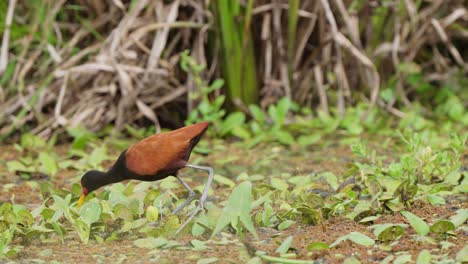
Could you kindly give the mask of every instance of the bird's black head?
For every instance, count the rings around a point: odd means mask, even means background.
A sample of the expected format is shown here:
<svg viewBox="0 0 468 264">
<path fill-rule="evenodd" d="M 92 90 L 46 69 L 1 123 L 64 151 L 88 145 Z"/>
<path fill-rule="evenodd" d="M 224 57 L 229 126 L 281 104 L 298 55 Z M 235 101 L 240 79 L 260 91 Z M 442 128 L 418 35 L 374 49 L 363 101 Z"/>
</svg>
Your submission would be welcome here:
<svg viewBox="0 0 468 264">
<path fill-rule="evenodd" d="M 105 173 L 95 170 L 90 170 L 83 175 L 81 179 L 81 183 L 83 190 L 87 194 L 105 185 L 104 180 L 105 182 Z"/>
<path fill-rule="evenodd" d="M 107 184 L 106 177 L 105 173 L 100 171 L 94 170 L 92 170 L 87 172 L 81 177 L 82 193 L 80 198 L 78 201 L 78 206 L 81 206 L 87 194 Z"/>
<path fill-rule="evenodd" d="M 120 182 L 129 178 L 128 170 L 126 169 L 125 158 L 125 150 L 120 156 L 113 166 L 107 172 L 103 172 L 95 170 L 91 170 L 85 173 L 81 178 L 82 192 L 81 196 L 78 202 L 78 206 L 81 206 L 87 194 L 96 190 L 103 186 L 113 183 Z"/>
</svg>

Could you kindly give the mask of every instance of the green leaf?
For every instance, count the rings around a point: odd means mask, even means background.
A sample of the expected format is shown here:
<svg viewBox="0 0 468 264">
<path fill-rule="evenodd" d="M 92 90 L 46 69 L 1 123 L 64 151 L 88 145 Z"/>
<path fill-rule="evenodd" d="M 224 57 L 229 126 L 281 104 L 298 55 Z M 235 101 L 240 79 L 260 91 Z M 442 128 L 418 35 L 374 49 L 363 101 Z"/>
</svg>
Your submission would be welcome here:
<svg viewBox="0 0 468 264">
<path fill-rule="evenodd" d="M 252 186 L 250 182 L 243 182 L 234 188 L 231 194 L 220 218 L 219 218 L 212 235 L 213 236 L 230 224 L 235 228 L 237 228 L 238 219 L 240 220 L 248 231 L 251 233 L 258 239 L 258 237 L 249 214 L 251 209 L 252 201 Z"/>
<path fill-rule="evenodd" d="M 146 219 L 150 222 L 157 222 L 159 218 L 159 212 L 158 208 L 157 208 L 153 206 L 148 206 L 146 210 Z"/>
<path fill-rule="evenodd" d="M 417 264 L 430 264 L 431 262 L 432 257 L 430 251 L 426 249 L 423 249 L 418 256 L 416 263 Z"/>
<path fill-rule="evenodd" d="M 205 250 L 210 248 L 204 244 L 207 243 L 202 241 L 195 239 L 191 241 L 192 247 L 193 245 L 193 250 L 196 251 L 200 251 Z"/>
<path fill-rule="evenodd" d="M 149 206 L 147 205 L 152 205 L 154 201 L 161 193 L 159 190 L 149 190 L 148 192 L 147 190 L 144 200 L 144 205 Z"/>
<path fill-rule="evenodd" d="M 232 130 L 236 127 L 241 127 L 245 122 L 245 114 L 241 112 L 235 112 L 228 115 L 223 123 L 221 130 L 221 135 L 224 136 L 230 134 L 232 134 Z"/>
<path fill-rule="evenodd" d="M 346 258 L 343 262 L 343 264 L 361 264 L 361 262 L 354 256 L 353 256 Z"/>
<path fill-rule="evenodd" d="M 290 236 L 286 238 L 282 243 L 275 251 L 277 253 L 283 254 L 287 253 L 291 245 L 293 240 L 293 236 Z"/>
<path fill-rule="evenodd" d="M 282 222 L 278 225 L 278 230 L 284 230 L 288 228 L 293 224 L 296 222 L 292 220 L 286 220 Z"/>
<path fill-rule="evenodd" d="M 442 205 L 446 204 L 445 199 L 442 197 L 436 195 L 430 194 L 428 196 L 428 201 L 433 205 Z"/>
<path fill-rule="evenodd" d="M 236 185 L 235 182 L 228 178 L 220 175 L 219 174 L 215 174 L 214 177 L 214 181 L 225 185 L 229 187 L 229 188 L 233 188 Z"/>
<path fill-rule="evenodd" d="M 261 108 L 256 105 L 252 105 L 254 104 L 250 105 L 249 104 L 249 108 L 250 112 L 255 120 L 261 124 L 263 124 L 265 121 L 265 115 Z"/>
<path fill-rule="evenodd" d="M 120 218 L 126 221 L 133 221 L 133 215 L 130 209 L 125 205 L 121 203 L 117 203 L 112 210 L 116 218 Z"/>
<path fill-rule="evenodd" d="M 214 263 L 219 261 L 219 259 L 215 257 L 212 257 L 208 258 L 204 258 L 200 259 L 195 263 L 198 264 L 209 264 Z"/>
<path fill-rule="evenodd" d="M 154 249 L 163 247 L 164 246 L 169 242 L 166 238 L 162 237 L 155 238 L 151 237 L 146 238 L 138 239 L 134 241 L 134 245 L 140 248 Z"/>
<path fill-rule="evenodd" d="M 58 168 L 57 164 L 55 160 L 52 156 L 45 152 L 41 152 L 39 155 L 39 159 L 41 166 L 40 165 L 41 170 L 47 174 L 51 175 L 55 175 L 57 173 L 58 169 Z"/>
<path fill-rule="evenodd" d="M 90 225 L 96 222 L 100 219 L 101 213 L 101 206 L 95 199 L 84 204 L 80 209 L 80 217 L 83 221 L 89 225 Z"/>
<path fill-rule="evenodd" d="M 299 136 L 298 140 L 298 144 L 305 147 L 306 146 L 308 146 L 318 142 L 321 138 L 321 135 L 317 133 L 318 134 L 303 135 Z"/>
<path fill-rule="evenodd" d="M 272 187 L 276 189 L 281 191 L 285 191 L 288 190 L 288 186 L 287 182 L 281 179 L 274 177 L 275 178 L 271 178 L 271 183 Z"/>
<path fill-rule="evenodd" d="M 375 241 L 369 237 L 361 233 L 357 232 L 350 232 L 352 233 L 343 236 L 339 238 L 334 242 L 330 245 L 330 247 L 334 247 L 344 241 L 349 240 L 355 243 L 365 246 L 371 246 L 375 244 Z"/>
<path fill-rule="evenodd" d="M 90 234 L 90 226 L 86 223 L 85 222 L 78 219 L 76 219 L 74 223 L 74 226 L 79 235 L 82 242 L 86 244 L 88 243 Z"/>
<path fill-rule="evenodd" d="M 386 242 L 395 240 L 399 238 L 403 235 L 404 231 L 403 225 L 387 224 L 382 224 L 372 226 L 377 228 L 374 231 L 374 235 L 376 236 L 378 240 Z"/>
<path fill-rule="evenodd" d="M 275 138 L 281 143 L 287 145 L 291 145 L 294 141 L 294 139 L 290 133 L 286 131 L 280 130 L 278 130 L 274 132 L 274 134 Z"/>
<path fill-rule="evenodd" d="M 439 220 L 430 227 L 430 231 L 433 233 L 442 234 L 455 230 L 455 226 L 451 221 L 445 220 Z"/>
<path fill-rule="evenodd" d="M 456 260 L 460 263 L 464 263 L 468 262 L 468 245 L 465 246 L 459 251 L 456 256 Z"/>
<path fill-rule="evenodd" d="M 274 119 L 275 125 L 277 125 L 282 126 L 284 123 L 286 119 L 287 114 L 290 108 L 291 102 L 288 97 L 284 97 L 277 103 L 276 108 L 276 110 L 274 116 L 270 116 Z"/>
<path fill-rule="evenodd" d="M 124 233 L 129 231 L 135 229 L 139 228 L 146 224 L 146 220 L 145 218 L 141 218 L 131 222 L 125 222 L 125 223 L 119 231 L 120 233 Z"/>
<path fill-rule="evenodd" d="M 460 209 L 456 211 L 456 215 L 455 215 L 450 218 L 451 222 L 456 226 L 454 227 L 458 227 L 462 225 L 467 221 L 468 217 L 468 209 Z"/>
<path fill-rule="evenodd" d="M 375 244 L 375 241 L 371 238 L 361 233 L 357 232 L 351 232 L 348 239 L 353 242 L 364 246 L 371 246 Z"/>
<path fill-rule="evenodd" d="M 24 164 L 17 160 L 12 160 L 14 161 L 8 161 L 6 164 L 9 172 L 34 172 L 34 168 L 32 167 L 26 167 Z"/>
<path fill-rule="evenodd" d="M 310 243 L 307 247 L 307 250 L 310 251 L 316 250 L 329 249 L 329 245 L 325 243 L 321 242 L 314 242 Z"/>
<path fill-rule="evenodd" d="M 88 158 L 88 163 L 91 167 L 95 168 L 99 166 L 103 161 L 107 159 L 107 150 L 105 146 L 101 146 L 94 149 Z"/>
<path fill-rule="evenodd" d="M 251 138 L 251 135 L 248 130 L 243 127 L 244 126 L 239 125 L 235 125 L 232 129 L 231 133 L 235 136 L 240 138 L 246 140 Z"/>
<path fill-rule="evenodd" d="M 417 216 L 407 211 L 402 211 L 401 214 L 407 218 L 407 219 L 411 225 L 419 235 L 426 236 L 429 232 L 430 229 L 426 222 Z"/>
<path fill-rule="evenodd" d="M 398 256 L 394 261 L 393 264 L 401 264 L 411 262 L 412 258 L 412 256 L 410 255 L 402 255 Z"/>
<path fill-rule="evenodd" d="M 35 150 L 42 148 L 46 146 L 46 142 L 41 138 L 35 135 L 28 133 L 26 133 L 21 136 L 21 146 L 28 149 Z"/>
</svg>

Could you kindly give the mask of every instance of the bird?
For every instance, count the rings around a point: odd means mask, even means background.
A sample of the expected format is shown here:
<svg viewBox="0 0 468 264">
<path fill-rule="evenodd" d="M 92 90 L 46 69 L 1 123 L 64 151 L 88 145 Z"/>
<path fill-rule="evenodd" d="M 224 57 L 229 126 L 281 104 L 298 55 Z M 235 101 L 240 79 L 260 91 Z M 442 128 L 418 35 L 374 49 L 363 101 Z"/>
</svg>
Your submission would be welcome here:
<svg viewBox="0 0 468 264">
<path fill-rule="evenodd" d="M 204 210 L 204 204 L 207 198 L 210 186 L 213 180 L 214 171 L 212 167 L 196 165 L 188 163 L 189 158 L 193 149 L 197 144 L 209 126 L 209 122 L 202 122 L 190 125 L 168 132 L 159 133 L 146 138 L 123 150 L 111 168 L 106 172 L 95 170 L 88 171 L 81 177 L 82 193 L 76 205 L 80 208 L 88 194 L 106 185 L 127 180 L 154 181 L 161 180 L 169 176 L 174 176 L 188 191 L 188 198 L 171 213 L 176 214 L 192 202 L 195 197 L 195 193 L 186 182 L 182 180 L 178 174 L 179 169 L 190 168 L 201 170 L 208 172 L 208 178 L 202 193 L 198 204 L 194 210 L 188 214 L 188 218 L 178 229 L 175 234 L 177 234 L 189 223 L 198 212 Z"/>
</svg>

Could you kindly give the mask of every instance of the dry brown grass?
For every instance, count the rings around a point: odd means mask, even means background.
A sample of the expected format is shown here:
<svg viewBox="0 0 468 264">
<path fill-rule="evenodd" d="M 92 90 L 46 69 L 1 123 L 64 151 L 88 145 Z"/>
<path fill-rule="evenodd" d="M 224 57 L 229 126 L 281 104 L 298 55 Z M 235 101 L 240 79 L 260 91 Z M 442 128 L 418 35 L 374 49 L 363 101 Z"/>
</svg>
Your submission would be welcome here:
<svg viewBox="0 0 468 264">
<path fill-rule="evenodd" d="M 193 105 L 187 94 L 196 89 L 191 80 L 178 68 L 179 52 L 190 48 L 192 56 L 207 67 L 203 77 L 209 79 L 221 76 L 219 46 L 209 44 L 210 33 L 216 31 L 208 1 L 181 0 L 169 1 L 137 1 L 131 10 L 127 1 L 97 1 L 85 0 L 75 1 L 84 9 L 77 12 L 84 17 L 83 21 L 76 21 L 67 1 L 45 1 L 50 7 L 45 19 L 39 23 L 31 23 L 28 34 L 14 40 L 10 36 L 9 23 L 24 24 L 31 12 L 25 2 L 10 0 L 4 25 L 0 64 L 0 72 L 4 73 L 9 62 L 16 61 L 13 73 L 7 84 L 0 88 L 0 135 L 7 135 L 26 124 L 37 134 L 48 136 L 54 131 L 68 126 L 83 125 L 93 130 L 98 130 L 112 122 L 118 131 L 124 124 L 146 119 L 159 126 L 159 121 L 176 126 Z M 292 76 L 288 76 L 287 33 L 287 1 L 256 1 L 251 24 L 256 52 L 261 99 L 260 104 L 266 106 L 283 96 L 288 96 L 306 106 L 318 106 L 324 111 L 335 105 L 341 114 L 358 99 L 368 101 L 370 106 L 379 105 L 397 116 L 404 116 L 396 97 L 387 104 L 379 99 L 379 89 L 392 75 L 397 77 L 397 96 L 404 105 L 411 105 L 411 92 L 405 86 L 405 72 L 396 70 L 401 62 L 414 62 L 419 65 L 427 81 L 434 82 L 445 80 L 455 67 L 467 73 L 466 53 L 468 14 L 464 1 L 424 0 L 419 8 L 413 0 L 395 1 L 361 1 L 363 6 L 349 7 L 354 1 L 336 0 L 300 1 L 295 48 L 292 60 Z M 46 38 L 38 39 L 34 35 L 44 29 L 50 29 L 58 43 L 52 45 Z M 381 26 L 374 26 L 373 20 L 381 20 Z M 386 10 L 381 16 L 375 17 L 376 12 Z"/>
</svg>

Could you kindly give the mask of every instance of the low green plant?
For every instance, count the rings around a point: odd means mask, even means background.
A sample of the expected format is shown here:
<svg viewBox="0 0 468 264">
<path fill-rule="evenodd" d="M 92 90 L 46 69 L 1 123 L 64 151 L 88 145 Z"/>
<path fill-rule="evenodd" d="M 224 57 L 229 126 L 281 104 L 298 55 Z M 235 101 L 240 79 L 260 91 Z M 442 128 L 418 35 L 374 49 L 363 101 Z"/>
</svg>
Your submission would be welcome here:
<svg viewBox="0 0 468 264">
<path fill-rule="evenodd" d="M 17 160 L 8 161 L 6 164 L 9 172 L 16 172 L 26 179 L 30 178 L 32 174 L 44 174 L 53 176 L 58 172 L 57 155 L 52 150 L 55 143 L 55 139 L 53 139 L 48 142 L 37 136 L 27 133 L 26 133 L 21 136 L 20 144 L 15 144 L 14 148 L 25 155 Z"/>
</svg>

